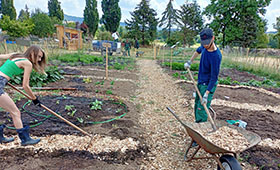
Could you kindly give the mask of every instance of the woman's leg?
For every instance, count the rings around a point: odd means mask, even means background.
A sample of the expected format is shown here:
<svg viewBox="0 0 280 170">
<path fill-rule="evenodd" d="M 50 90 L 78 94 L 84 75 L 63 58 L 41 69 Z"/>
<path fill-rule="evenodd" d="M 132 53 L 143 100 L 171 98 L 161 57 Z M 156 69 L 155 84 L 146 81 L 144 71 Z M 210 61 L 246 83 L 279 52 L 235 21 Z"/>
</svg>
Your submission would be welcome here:
<svg viewBox="0 0 280 170">
<path fill-rule="evenodd" d="M 20 129 L 24 127 L 23 126 L 21 118 L 21 113 L 14 102 L 13 101 L 8 95 L 9 94 L 5 93 L 0 96 L 0 107 L 4 109 L 10 113 L 12 117 L 13 121 L 13 123 L 16 129 Z"/>
</svg>

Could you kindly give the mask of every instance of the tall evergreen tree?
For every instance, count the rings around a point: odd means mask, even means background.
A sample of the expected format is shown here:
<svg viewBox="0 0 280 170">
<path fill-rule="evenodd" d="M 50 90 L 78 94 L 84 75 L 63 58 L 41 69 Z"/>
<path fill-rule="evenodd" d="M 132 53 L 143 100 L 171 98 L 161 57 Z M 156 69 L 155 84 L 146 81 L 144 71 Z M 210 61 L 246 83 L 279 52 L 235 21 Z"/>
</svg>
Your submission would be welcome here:
<svg viewBox="0 0 280 170">
<path fill-rule="evenodd" d="M 203 23 L 200 7 L 195 0 L 192 4 L 187 1 L 182 5 L 180 10 L 178 12 L 178 25 L 180 28 L 180 29 L 184 36 L 183 40 L 183 44 L 188 44 L 188 46 L 189 46 L 194 43 L 194 39 L 195 37 L 199 32 L 202 29 Z"/>
<path fill-rule="evenodd" d="M 117 31 L 118 28 L 120 24 L 121 16 L 121 10 L 119 6 L 119 0 L 102 0 L 102 5 L 101 3 L 103 14 L 103 15 L 101 19 L 101 24 L 102 22 L 105 26 L 106 30 L 112 33 Z"/>
<path fill-rule="evenodd" d="M 6 15 L 10 17 L 11 20 L 15 20 L 17 15 L 16 16 L 16 11 L 14 5 L 14 1 L 12 0 L 1 0 L 1 9 L 2 15 Z"/>
<path fill-rule="evenodd" d="M 52 17 L 57 17 L 58 20 L 63 21 L 64 19 L 64 13 L 62 9 L 61 8 L 60 2 L 57 1 L 59 0 L 49 0 L 48 3 L 49 16 Z"/>
<path fill-rule="evenodd" d="M 23 9 L 22 8 L 19 14 L 18 19 L 22 21 L 30 18 L 29 7 L 28 9 L 27 5 L 25 5 L 25 10 Z"/>
<path fill-rule="evenodd" d="M 210 4 L 205 8 L 205 13 L 209 18 L 213 18 L 213 22 L 209 26 L 213 28 L 217 36 L 218 33 L 222 33 L 222 43 L 223 47 L 226 45 L 238 45 L 244 47 L 248 47 L 256 43 L 256 38 L 258 33 L 261 28 L 260 15 L 264 15 L 266 11 L 265 8 L 270 4 L 271 0 L 264 0 L 256 1 L 246 0 L 242 1 L 230 0 L 225 1 L 223 0 L 212 0 Z"/>
<path fill-rule="evenodd" d="M 178 19 L 177 10 L 173 8 L 172 1 L 174 0 L 169 0 L 169 3 L 168 3 L 166 8 L 164 12 L 162 13 L 162 17 L 160 21 L 159 22 L 159 27 L 166 26 L 164 27 L 163 27 L 163 31 L 169 32 L 168 33 L 168 38 L 170 38 L 172 26 L 175 26 L 178 20 L 176 19 Z"/>
<path fill-rule="evenodd" d="M 136 7 L 134 11 L 130 13 L 132 15 L 131 20 L 127 20 L 125 21 L 126 25 L 126 29 L 128 30 L 128 36 L 131 38 L 138 38 L 142 44 L 143 45 L 148 44 L 152 41 L 156 39 L 156 34 L 157 30 L 158 20 L 156 17 L 157 13 L 154 9 L 150 8 L 149 4 L 149 0 L 141 0 L 141 1 Z"/>
<path fill-rule="evenodd" d="M 84 11 L 84 21 L 87 26 L 88 26 L 89 30 L 89 34 L 93 36 L 93 38 L 98 28 L 99 18 L 99 16 L 97 8 L 97 1 L 95 0 L 86 0 L 86 5 Z"/>
<path fill-rule="evenodd" d="M 280 16 L 276 18 L 276 22 L 277 23 L 273 24 L 274 29 L 276 29 L 277 30 L 277 34 L 275 36 L 277 40 L 278 38 L 278 47 L 280 50 Z"/>
</svg>

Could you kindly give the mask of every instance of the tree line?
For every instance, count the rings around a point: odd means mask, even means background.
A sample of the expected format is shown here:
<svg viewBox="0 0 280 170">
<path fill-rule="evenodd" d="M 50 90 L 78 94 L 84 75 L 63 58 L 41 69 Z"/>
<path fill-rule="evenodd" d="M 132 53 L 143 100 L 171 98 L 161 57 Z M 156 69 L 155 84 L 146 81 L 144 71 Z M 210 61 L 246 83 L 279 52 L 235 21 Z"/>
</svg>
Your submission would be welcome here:
<svg viewBox="0 0 280 170">
<path fill-rule="evenodd" d="M 172 45 L 179 41 L 184 45 L 189 46 L 199 41 L 198 34 L 203 28 L 208 27 L 213 29 L 216 37 L 216 41 L 222 46 L 234 46 L 260 48 L 268 47 L 268 45 L 275 48 L 280 48 L 280 16 L 276 18 L 276 22 L 273 26 L 277 30 L 277 34 L 266 35 L 267 25 L 267 21 L 263 18 L 266 12 L 266 8 L 271 2 L 271 0 L 257 0 L 259 1 L 247 0 L 240 1 L 232 0 L 211 0 L 211 2 L 204 10 L 199 6 L 196 0 L 190 1 L 186 0 L 184 4 L 180 6 L 180 9 L 174 9 L 173 4 L 173 0 L 170 0 L 160 18 L 157 18 L 157 13 L 150 5 L 150 0 L 141 0 L 130 14 L 130 19 L 125 20 L 126 27 L 120 27 L 121 14 L 121 10 L 119 6 L 119 0 L 102 0 L 101 5 L 103 13 L 102 17 L 99 17 L 97 6 L 97 0 L 86 0 L 85 10 L 83 11 L 84 21 L 88 28 L 88 35 L 94 38 L 97 32 L 100 38 L 105 36 L 109 37 L 111 33 L 118 31 L 122 38 L 138 39 L 142 45 L 147 45 L 158 39 L 165 42 L 169 45 Z M 44 13 L 40 9 L 30 12 L 27 6 L 19 12 L 18 19 L 16 19 L 16 11 L 13 5 L 13 0 L 1 0 L 0 10 L 2 17 L 0 21 L 0 25 L 3 30 L 7 31 L 10 36 L 17 37 L 23 37 L 31 34 L 41 37 L 45 37 L 51 35 L 55 32 L 54 24 L 62 24 L 64 18 L 64 14 L 59 0 L 48 0 L 48 13 Z M 110 33 L 106 35 L 101 35 L 105 31 Z"/>
</svg>

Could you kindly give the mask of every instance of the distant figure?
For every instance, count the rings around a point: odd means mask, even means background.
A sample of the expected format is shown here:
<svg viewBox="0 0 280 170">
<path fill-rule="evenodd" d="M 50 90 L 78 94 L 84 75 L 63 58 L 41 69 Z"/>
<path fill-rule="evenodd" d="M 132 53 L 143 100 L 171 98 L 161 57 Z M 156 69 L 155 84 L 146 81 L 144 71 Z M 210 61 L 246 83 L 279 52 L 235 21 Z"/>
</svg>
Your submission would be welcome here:
<svg viewBox="0 0 280 170">
<path fill-rule="evenodd" d="M 128 43 L 128 39 L 127 38 L 125 43 L 124 47 L 125 45 L 125 50 L 127 55 L 130 56 L 130 50 L 131 46 L 129 42 Z"/>
<path fill-rule="evenodd" d="M 136 53 L 136 57 L 138 57 L 138 55 L 139 43 L 137 38 L 135 38 L 134 48 L 135 48 Z"/>
<path fill-rule="evenodd" d="M 119 34 L 118 32 L 114 32 L 112 35 L 113 38 L 115 42 L 118 42 Z"/>
</svg>

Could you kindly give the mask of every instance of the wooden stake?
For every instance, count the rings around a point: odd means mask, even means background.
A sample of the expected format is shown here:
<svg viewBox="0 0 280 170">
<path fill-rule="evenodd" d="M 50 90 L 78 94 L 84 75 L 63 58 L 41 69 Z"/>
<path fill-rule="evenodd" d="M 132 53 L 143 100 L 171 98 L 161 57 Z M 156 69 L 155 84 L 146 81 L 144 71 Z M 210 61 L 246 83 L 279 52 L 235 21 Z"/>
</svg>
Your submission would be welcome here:
<svg viewBox="0 0 280 170">
<path fill-rule="evenodd" d="M 7 54 L 8 52 L 7 43 L 5 39 L 4 40 L 5 53 Z"/>
<path fill-rule="evenodd" d="M 108 47 L 106 47 L 106 80 L 108 80 Z"/>
<path fill-rule="evenodd" d="M 170 71 L 172 71 L 172 49 L 171 47 L 171 52 L 170 65 Z"/>
</svg>

